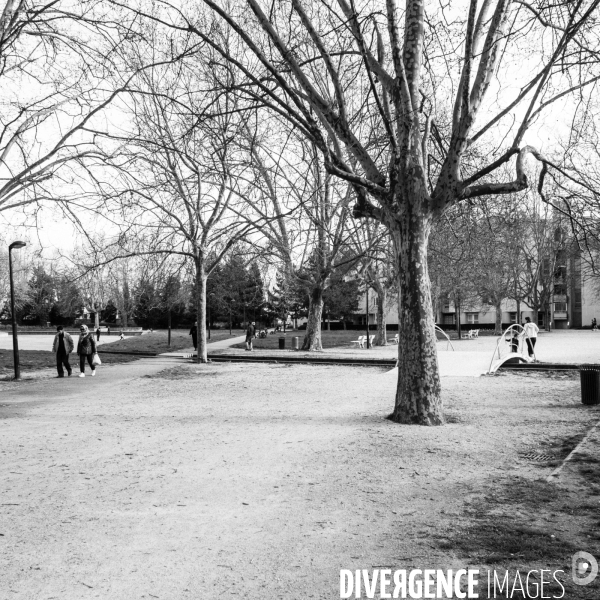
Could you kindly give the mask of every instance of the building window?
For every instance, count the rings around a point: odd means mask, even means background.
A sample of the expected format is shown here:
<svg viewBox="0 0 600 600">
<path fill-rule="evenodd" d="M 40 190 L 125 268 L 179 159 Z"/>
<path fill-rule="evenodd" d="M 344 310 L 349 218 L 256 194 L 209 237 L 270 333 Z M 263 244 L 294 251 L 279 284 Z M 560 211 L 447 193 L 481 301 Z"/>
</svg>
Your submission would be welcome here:
<svg viewBox="0 0 600 600">
<path fill-rule="evenodd" d="M 479 322 L 479 313 L 477 312 L 468 312 L 470 313 L 466 313 L 467 324 L 478 324 Z"/>
<path fill-rule="evenodd" d="M 554 311 L 557 312 L 567 312 L 567 303 L 565 302 L 556 302 L 554 305 Z"/>
<path fill-rule="evenodd" d="M 451 325 L 455 324 L 455 317 L 454 313 L 446 313 L 442 314 L 442 324 L 447 325 Z"/>
<path fill-rule="evenodd" d="M 545 277 L 549 277 L 550 273 L 550 259 L 546 258 L 542 260 L 542 277 L 547 278 Z"/>
<path fill-rule="evenodd" d="M 509 315 L 510 323 L 513 324 L 517 323 L 517 313 L 515 312 L 510 312 Z"/>
</svg>

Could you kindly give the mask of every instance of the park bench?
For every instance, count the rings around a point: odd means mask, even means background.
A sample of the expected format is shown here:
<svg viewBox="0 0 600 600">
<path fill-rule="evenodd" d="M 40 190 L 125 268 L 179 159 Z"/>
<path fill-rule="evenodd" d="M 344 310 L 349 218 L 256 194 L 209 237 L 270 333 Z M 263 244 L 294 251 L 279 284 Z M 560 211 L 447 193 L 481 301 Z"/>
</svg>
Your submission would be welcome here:
<svg viewBox="0 0 600 600">
<path fill-rule="evenodd" d="M 366 340 L 366 336 L 359 336 L 357 340 L 355 340 L 351 341 L 351 344 L 355 344 L 360 348 L 364 348 L 364 343 Z"/>
<path fill-rule="evenodd" d="M 460 335 L 462 339 L 473 339 L 478 338 L 478 335 L 480 330 L 478 329 L 476 330 L 469 330 L 468 333 Z"/>
</svg>

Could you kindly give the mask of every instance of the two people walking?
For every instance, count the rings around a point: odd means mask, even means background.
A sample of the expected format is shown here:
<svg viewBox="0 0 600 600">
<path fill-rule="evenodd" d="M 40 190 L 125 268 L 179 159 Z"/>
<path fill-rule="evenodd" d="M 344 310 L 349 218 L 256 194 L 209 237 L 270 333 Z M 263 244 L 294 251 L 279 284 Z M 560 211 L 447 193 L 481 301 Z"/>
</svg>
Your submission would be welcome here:
<svg viewBox="0 0 600 600">
<path fill-rule="evenodd" d="M 101 364 L 97 352 L 97 345 L 93 334 L 86 325 L 81 325 L 76 351 L 79 356 L 80 369 L 80 373 L 79 377 L 85 377 L 85 363 L 87 362 L 91 369 L 91 375 L 95 377 L 96 365 Z M 58 377 L 64 377 L 64 369 L 66 369 L 68 376 L 72 376 L 72 368 L 69 362 L 69 355 L 75 348 L 73 340 L 70 334 L 64 331 L 63 326 L 58 326 L 54 340 L 52 350 L 56 355 Z"/>
</svg>

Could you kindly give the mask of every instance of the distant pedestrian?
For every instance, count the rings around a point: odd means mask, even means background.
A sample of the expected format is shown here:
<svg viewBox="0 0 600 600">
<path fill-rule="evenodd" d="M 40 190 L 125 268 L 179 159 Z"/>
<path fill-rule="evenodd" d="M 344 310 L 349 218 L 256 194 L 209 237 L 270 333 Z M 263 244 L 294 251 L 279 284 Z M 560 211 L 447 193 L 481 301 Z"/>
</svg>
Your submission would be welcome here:
<svg viewBox="0 0 600 600">
<path fill-rule="evenodd" d="M 121 328 L 120 332 L 120 336 L 119 338 L 120 340 L 124 340 L 125 338 L 123 330 Z"/>
<path fill-rule="evenodd" d="M 191 335 L 194 348 L 195 352 L 197 350 L 198 330 L 198 321 L 195 321 L 194 325 L 192 326 L 188 335 Z"/>
<path fill-rule="evenodd" d="M 62 325 L 59 325 L 53 343 L 52 350 L 56 355 L 56 360 L 58 375 L 59 378 L 64 377 L 64 371 L 63 366 L 67 369 L 68 376 L 72 376 L 72 369 L 69 362 L 69 354 L 73 351 L 74 347 L 73 339 L 68 332 L 64 332 Z"/>
<path fill-rule="evenodd" d="M 591 323 L 592 327 L 592 331 L 597 331 L 597 322 L 596 318 L 592 318 L 592 322 Z"/>
<path fill-rule="evenodd" d="M 99 326 L 96 330 L 96 339 L 98 342 L 100 341 L 101 331 L 100 327 Z"/>
<path fill-rule="evenodd" d="M 534 357 L 534 349 L 537 339 L 537 335 L 539 331 L 538 326 L 531 322 L 530 318 L 526 316 L 526 322 L 524 326 L 524 332 L 527 345 L 528 349 L 528 353 L 530 357 Z"/>
<path fill-rule="evenodd" d="M 246 332 L 246 338 L 245 342 L 247 351 L 251 351 L 253 350 L 252 341 L 254 337 L 256 330 L 255 326 L 255 322 L 253 322 L 248 325 Z"/>
<path fill-rule="evenodd" d="M 92 376 L 95 376 L 95 366 L 93 363 L 93 356 L 97 351 L 97 347 L 93 335 L 89 330 L 87 326 L 82 324 L 80 328 L 80 334 L 77 347 L 77 354 L 79 355 L 80 363 L 80 373 L 79 377 L 85 377 L 85 363 L 86 359 L 92 371 Z"/>
<path fill-rule="evenodd" d="M 110 326 L 107 326 L 107 335 L 111 336 L 110 335 Z"/>
</svg>

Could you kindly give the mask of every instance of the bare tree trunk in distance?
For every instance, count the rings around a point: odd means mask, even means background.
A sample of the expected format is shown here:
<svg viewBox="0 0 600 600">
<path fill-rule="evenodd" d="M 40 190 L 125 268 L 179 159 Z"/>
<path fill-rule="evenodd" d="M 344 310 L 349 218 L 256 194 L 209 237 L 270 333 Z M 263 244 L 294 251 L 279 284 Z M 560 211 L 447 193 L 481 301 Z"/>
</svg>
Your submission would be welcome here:
<svg viewBox="0 0 600 600">
<path fill-rule="evenodd" d="M 502 332 L 502 318 L 501 299 L 495 303 L 495 312 L 496 310 L 495 319 L 495 328 L 494 333 L 499 336 Z"/>
<path fill-rule="evenodd" d="M 377 331 L 376 336 L 374 341 L 374 345 L 379 346 L 383 346 L 387 345 L 387 325 L 385 311 L 385 307 L 387 299 L 387 291 L 383 285 L 379 285 L 376 287 L 377 297 L 376 304 L 377 310 L 376 317 Z"/>
<path fill-rule="evenodd" d="M 320 287 L 315 287 L 311 292 L 309 299 L 309 303 L 307 329 L 301 350 L 310 351 L 322 351 L 321 330 L 321 325 L 323 306 L 323 289 Z"/>
<path fill-rule="evenodd" d="M 206 288 L 207 278 L 204 265 L 202 258 L 196 258 L 195 262 L 196 276 L 196 298 L 197 332 L 197 339 L 198 343 L 197 350 L 197 363 L 207 363 L 207 344 L 206 321 Z"/>
</svg>

